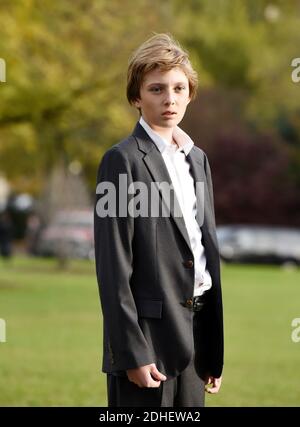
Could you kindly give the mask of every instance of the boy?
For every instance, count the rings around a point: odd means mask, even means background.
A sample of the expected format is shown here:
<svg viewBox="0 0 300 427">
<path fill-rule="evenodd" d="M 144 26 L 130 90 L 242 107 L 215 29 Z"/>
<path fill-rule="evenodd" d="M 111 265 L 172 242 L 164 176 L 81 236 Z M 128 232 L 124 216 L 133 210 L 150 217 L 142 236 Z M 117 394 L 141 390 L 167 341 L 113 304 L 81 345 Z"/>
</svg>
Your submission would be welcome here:
<svg viewBox="0 0 300 427">
<path fill-rule="evenodd" d="M 223 363 L 223 323 L 219 257 L 215 226 L 212 185 L 209 165 L 206 156 L 178 126 L 184 115 L 188 104 L 196 96 L 197 76 L 190 63 L 187 53 L 168 34 L 156 34 L 140 46 L 132 56 L 128 67 L 127 98 L 140 112 L 140 118 L 132 134 L 106 152 L 98 169 L 95 214 L 95 244 L 96 266 L 103 317 L 103 372 L 107 373 L 108 406 L 181 407 L 204 406 L 204 390 L 215 394 L 220 388 Z"/>
</svg>

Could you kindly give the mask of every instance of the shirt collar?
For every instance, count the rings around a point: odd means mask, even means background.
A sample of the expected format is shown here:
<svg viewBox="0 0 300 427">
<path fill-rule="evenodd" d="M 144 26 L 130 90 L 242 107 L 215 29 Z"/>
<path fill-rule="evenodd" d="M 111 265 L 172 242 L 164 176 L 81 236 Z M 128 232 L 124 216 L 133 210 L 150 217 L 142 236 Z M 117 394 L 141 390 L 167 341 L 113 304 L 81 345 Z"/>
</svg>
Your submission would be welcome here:
<svg viewBox="0 0 300 427">
<path fill-rule="evenodd" d="M 144 119 L 141 115 L 139 122 L 156 145 L 160 152 L 162 152 L 166 149 L 173 149 L 174 145 L 169 142 L 152 129 Z M 178 151 L 183 151 L 187 157 L 193 147 L 194 143 L 187 133 L 183 131 L 180 127 L 176 126 L 173 131 L 173 137 L 179 147 Z"/>
</svg>

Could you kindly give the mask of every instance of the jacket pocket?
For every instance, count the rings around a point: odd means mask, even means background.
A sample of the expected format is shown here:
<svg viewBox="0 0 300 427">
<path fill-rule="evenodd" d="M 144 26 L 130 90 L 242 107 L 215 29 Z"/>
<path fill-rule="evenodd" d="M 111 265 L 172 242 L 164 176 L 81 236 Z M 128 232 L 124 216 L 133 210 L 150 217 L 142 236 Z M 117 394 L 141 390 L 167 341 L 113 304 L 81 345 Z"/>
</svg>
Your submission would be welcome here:
<svg viewBox="0 0 300 427">
<path fill-rule="evenodd" d="M 135 300 L 136 305 L 137 309 L 138 317 L 153 318 L 161 319 L 162 315 L 162 308 L 163 302 L 164 301 L 160 300 L 140 299 L 140 298 Z"/>
</svg>

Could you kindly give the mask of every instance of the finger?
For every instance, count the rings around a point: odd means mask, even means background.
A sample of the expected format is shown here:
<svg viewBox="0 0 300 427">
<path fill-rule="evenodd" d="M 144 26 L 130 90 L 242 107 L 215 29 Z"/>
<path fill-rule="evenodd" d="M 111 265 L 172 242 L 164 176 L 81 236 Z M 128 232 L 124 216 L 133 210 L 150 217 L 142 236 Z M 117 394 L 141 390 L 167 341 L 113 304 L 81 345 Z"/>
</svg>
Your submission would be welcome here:
<svg viewBox="0 0 300 427">
<path fill-rule="evenodd" d="M 214 387 L 210 387 L 206 389 L 207 392 L 211 394 L 215 394 L 218 393 L 220 387 L 218 386 Z"/>
<path fill-rule="evenodd" d="M 145 378 L 141 381 L 141 387 L 150 388 L 155 388 L 159 387 L 161 382 L 158 380 L 154 380 L 151 375 L 150 371 L 148 371 Z"/>
<path fill-rule="evenodd" d="M 153 380 L 153 379 L 150 374 L 150 377 L 145 383 L 144 387 L 151 388 L 158 388 L 160 386 L 161 382 L 162 381 L 157 380 Z"/>
<path fill-rule="evenodd" d="M 212 387 L 206 387 L 206 391 L 209 393 L 213 394 L 218 393 L 219 390 L 221 385 L 221 381 L 216 379 L 213 379 L 212 383 Z"/>
<path fill-rule="evenodd" d="M 210 385 L 212 382 L 212 377 L 208 376 L 209 377 L 206 377 L 205 381 L 205 385 Z"/>
<path fill-rule="evenodd" d="M 157 367 L 154 365 L 151 369 L 151 374 L 154 378 L 155 379 L 164 381 L 166 380 L 166 376 L 158 371 Z"/>
<path fill-rule="evenodd" d="M 166 376 L 159 372 L 157 368 L 155 367 L 157 366 L 153 366 L 150 371 L 152 376 L 156 379 L 158 380 L 162 380 L 164 381 L 166 380 Z"/>
</svg>

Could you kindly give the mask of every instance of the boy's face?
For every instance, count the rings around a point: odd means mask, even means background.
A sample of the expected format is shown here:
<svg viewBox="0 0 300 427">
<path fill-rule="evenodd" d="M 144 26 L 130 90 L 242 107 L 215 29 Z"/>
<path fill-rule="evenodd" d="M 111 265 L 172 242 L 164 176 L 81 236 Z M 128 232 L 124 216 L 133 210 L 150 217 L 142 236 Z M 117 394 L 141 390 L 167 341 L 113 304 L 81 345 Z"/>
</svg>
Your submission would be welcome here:
<svg viewBox="0 0 300 427">
<path fill-rule="evenodd" d="M 189 94 L 189 81 L 185 74 L 180 68 L 176 67 L 168 71 L 160 71 L 158 68 L 147 73 L 144 77 L 140 90 L 140 98 L 133 103 L 137 108 L 141 108 L 142 115 L 145 120 L 154 130 L 158 130 L 162 128 L 173 128 L 181 121 L 184 116 L 187 106 L 190 101 Z M 172 112 L 173 114 L 167 113 Z"/>
</svg>

